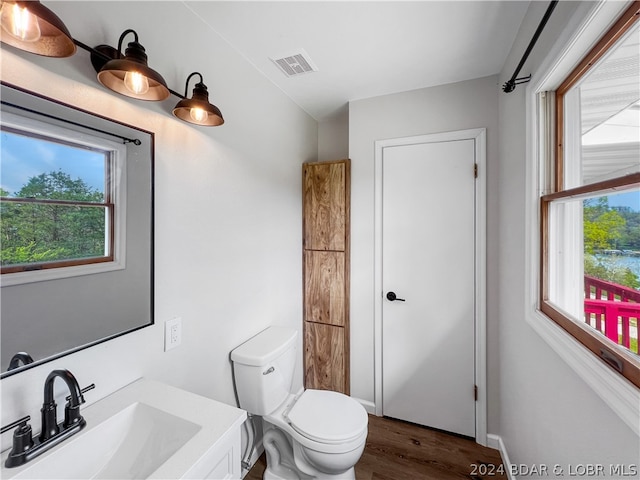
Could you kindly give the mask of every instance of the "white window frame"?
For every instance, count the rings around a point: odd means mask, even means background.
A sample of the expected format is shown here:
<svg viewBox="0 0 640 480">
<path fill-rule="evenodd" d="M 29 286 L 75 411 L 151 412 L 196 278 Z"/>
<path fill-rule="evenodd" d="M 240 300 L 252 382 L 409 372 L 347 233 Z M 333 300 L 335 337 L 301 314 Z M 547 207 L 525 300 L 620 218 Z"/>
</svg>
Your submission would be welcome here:
<svg viewBox="0 0 640 480">
<path fill-rule="evenodd" d="M 532 78 L 526 89 L 526 167 L 526 260 L 525 299 L 525 320 L 540 336 L 594 391 L 636 434 L 640 436 L 640 390 L 606 365 L 573 337 L 539 310 L 541 264 L 540 259 L 540 197 L 544 192 L 547 179 L 545 169 L 551 166 L 544 159 L 549 157 L 548 147 L 554 143 L 548 141 L 553 132 L 540 122 L 544 108 L 540 98 L 542 92 L 553 91 L 628 6 L 630 2 L 581 3 L 536 73 L 532 73 Z"/>
<path fill-rule="evenodd" d="M 8 112 L 2 112 L 2 124 L 22 132 L 43 136 L 70 144 L 105 151 L 111 156 L 111 196 L 114 206 L 113 260 L 82 265 L 77 265 L 1 274 L 0 279 L 1 287 L 53 280 L 126 269 L 126 162 L 127 150 L 125 145 L 97 135 L 76 129 L 42 121 Z"/>
</svg>

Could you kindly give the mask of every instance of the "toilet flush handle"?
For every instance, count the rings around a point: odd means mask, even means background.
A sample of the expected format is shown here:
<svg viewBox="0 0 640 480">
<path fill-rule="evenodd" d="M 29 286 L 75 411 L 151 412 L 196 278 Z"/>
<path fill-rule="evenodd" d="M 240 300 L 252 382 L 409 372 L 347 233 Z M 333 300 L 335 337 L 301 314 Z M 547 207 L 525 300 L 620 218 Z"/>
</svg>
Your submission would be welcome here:
<svg viewBox="0 0 640 480">
<path fill-rule="evenodd" d="M 270 367 L 270 368 L 263 372 L 263 375 L 267 375 L 275 371 L 275 367 L 273 366 Z"/>
</svg>

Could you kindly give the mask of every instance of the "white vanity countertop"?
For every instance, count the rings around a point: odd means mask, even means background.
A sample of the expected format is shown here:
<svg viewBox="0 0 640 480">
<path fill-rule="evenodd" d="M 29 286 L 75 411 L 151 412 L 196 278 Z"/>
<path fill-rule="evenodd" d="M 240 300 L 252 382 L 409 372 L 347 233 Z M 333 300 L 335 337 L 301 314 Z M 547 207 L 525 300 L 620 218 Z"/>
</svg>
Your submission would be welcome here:
<svg viewBox="0 0 640 480">
<path fill-rule="evenodd" d="M 157 478 L 172 479 L 183 478 L 198 462 L 209 454 L 217 442 L 235 429 L 239 429 L 248 416 L 245 411 L 199 395 L 151 380 L 139 379 L 80 411 L 88 424 L 85 428 L 55 447 L 22 466 L 8 469 L 3 466 L 10 450 L 5 451 L 1 456 L 2 465 L 1 478 L 28 478 L 31 466 L 65 448 L 73 449 L 72 443 L 83 443 L 83 437 L 89 435 L 93 429 L 129 407 L 138 403 L 149 406 L 194 424 L 199 427 L 194 435 L 185 442 L 167 461 L 154 471 L 148 478 Z M 39 418 L 31 425 L 36 433 L 39 429 Z"/>
</svg>

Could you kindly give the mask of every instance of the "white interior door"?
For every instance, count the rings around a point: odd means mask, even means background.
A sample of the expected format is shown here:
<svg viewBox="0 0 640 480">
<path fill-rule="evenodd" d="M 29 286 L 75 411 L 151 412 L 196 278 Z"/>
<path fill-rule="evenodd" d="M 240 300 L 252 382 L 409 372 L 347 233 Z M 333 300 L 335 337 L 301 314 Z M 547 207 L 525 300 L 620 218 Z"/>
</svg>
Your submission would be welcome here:
<svg viewBox="0 0 640 480">
<path fill-rule="evenodd" d="M 382 156 L 382 355 L 382 398 L 384 415 L 468 436 L 475 437 L 475 404 L 474 393 L 475 353 L 475 178 L 474 174 L 475 146 L 473 139 L 466 139 L 385 147 Z"/>
</svg>

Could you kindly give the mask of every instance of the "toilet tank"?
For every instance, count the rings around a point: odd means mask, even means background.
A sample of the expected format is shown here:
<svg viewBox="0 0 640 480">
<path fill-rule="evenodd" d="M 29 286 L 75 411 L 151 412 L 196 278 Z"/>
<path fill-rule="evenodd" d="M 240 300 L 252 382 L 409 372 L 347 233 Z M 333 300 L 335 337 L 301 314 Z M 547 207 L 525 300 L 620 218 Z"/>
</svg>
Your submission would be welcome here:
<svg viewBox="0 0 640 480">
<path fill-rule="evenodd" d="M 297 331 L 290 328 L 273 326 L 266 329 L 234 349 L 231 353 L 231 359 L 233 363 L 235 385 L 237 390 L 240 407 L 252 414 L 265 415 L 272 413 L 283 403 L 291 392 L 296 356 L 296 345 Z"/>
</svg>

